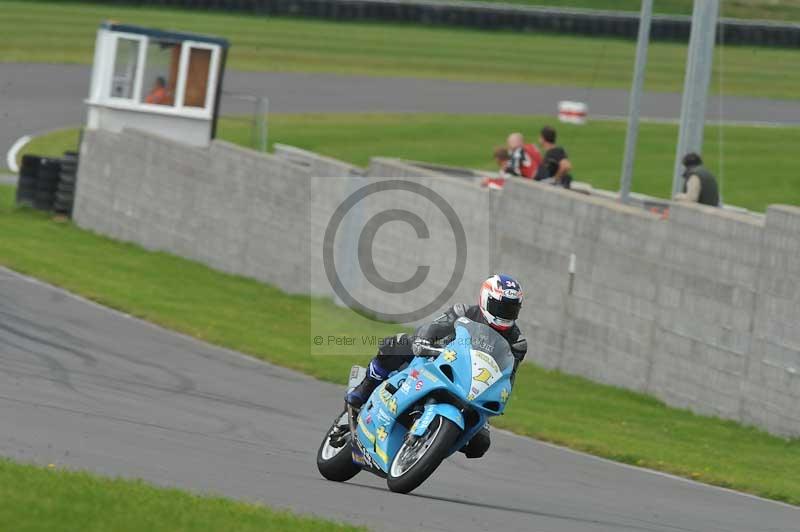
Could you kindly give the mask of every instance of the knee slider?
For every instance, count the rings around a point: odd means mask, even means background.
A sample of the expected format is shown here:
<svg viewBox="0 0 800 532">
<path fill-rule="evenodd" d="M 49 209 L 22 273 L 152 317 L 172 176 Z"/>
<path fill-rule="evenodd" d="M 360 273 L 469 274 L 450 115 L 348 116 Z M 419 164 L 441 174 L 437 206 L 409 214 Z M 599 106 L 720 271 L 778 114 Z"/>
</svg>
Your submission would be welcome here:
<svg viewBox="0 0 800 532">
<path fill-rule="evenodd" d="M 477 433 L 464 448 L 463 451 L 467 458 L 471 459 L 474 458 L 482 458 L 490 447 L 491 442 L 489 432 L 488 430 L 483 429 Z"/>
</svg>

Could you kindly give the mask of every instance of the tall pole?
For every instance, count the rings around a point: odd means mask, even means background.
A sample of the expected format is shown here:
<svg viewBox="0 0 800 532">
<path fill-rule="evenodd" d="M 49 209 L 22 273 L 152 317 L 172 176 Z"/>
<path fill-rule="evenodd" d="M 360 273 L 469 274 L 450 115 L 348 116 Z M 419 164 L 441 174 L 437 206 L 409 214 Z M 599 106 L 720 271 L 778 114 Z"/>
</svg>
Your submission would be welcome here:
<svg viewBox="0 0 800 532">
<path fill-rule="evenodd" d="M 631 189 L 633 169 L 639 130 L 639 116 L 646 68 L 652 16 L 653 0 L 642 0 L 635 68 L 629 100 L 629 109 L 625 151 L 622 169 L 620 189 L 620 200 L 624 203 L 628 203 Z"/>
<path fill-rule="evenodd" d="M 682 157 L 689 152 L 702 152 L 707 99 L 712 71 L 713 55 L 719 11 L 719 0 L 695 0 L 694 5 L 682 103 L 679 133 L 673 176 L 672 196 L 681 191 L 682 185 Z"/>
</svg>

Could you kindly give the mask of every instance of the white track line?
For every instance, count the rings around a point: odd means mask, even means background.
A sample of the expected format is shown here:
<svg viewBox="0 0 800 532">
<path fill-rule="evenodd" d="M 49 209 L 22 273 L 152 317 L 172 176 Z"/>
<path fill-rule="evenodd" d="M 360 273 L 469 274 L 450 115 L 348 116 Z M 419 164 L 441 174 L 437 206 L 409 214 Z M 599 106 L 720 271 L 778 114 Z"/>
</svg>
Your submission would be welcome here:
<svg viewBox="0 0 800 532">
<path fill-rule="evenodd" d="M 679 481 L 700 487 L 724 492 L 740 496 L 747 498 L 778 505 L 795 510 L 800 512 L 800 507 L 780 501 L 769 499 L 748 493 L 701 482 L 669 473 L 645 468 L 634 465 L 616 461 L 610 459 L 576 450 L 526 436 L 514 433 L 508 430 L 492 427 L 492 431 L 497 432 L 501 432 L 511 437 L 521 438 L 535 441 L 537 444 L 584 457 L 616 466 Z"/>
<path fill-rule="evenodd" d="M 14 173 L 19 173 L 19 168 L 16 162 L 17 153 L 33 138 L 29 135 L 25 135 L 16 140 L 8 152 L 6 158 L 7 167 Z"/>
<path fill-rule="evenodd" d="M 800 123 L 788 122 L 743 121 L 731 120 L 721 120 L 706 119 L 705 125 L 711 127 L 727 126 L 738 127 L 767 128 L 773 129 L 778 128 L 796 128 L 800 127 Z M 676 118 L 658 117 L 642 117 L 639 121 L 646 123 L 676 125 L 680 124 L 680 120 Z M 622 115 L 605 115 L 599 114 L 597 115 L 590 115 L 589 119 L 594 119 L 600 121 L 612 121 L 614 122 L 627 121 L 629 117 Z"/>
<path fill-rule="evenodd" d="M 0 276 L 0 280 L 10 280 L 15 279 L 45 287 L 101 310 L 112 314 L 136 321 L 149 327 L 171 334 L 179 336 L 193 343 L 229 354 L 237 358 L 264 365 L 277 366 L 265 361 L 224 347 L 202 341 L 189 335 L 168 329 L 118 310 L 107 307 L 61 288 L 2 266 L 0 266 L 0 274 L 8 277 Z M 779 501 L 768 499 L 755 495 L 696 481 L 668 473 L 619 462 L 536 439 L 528 436 L 517 434 L 507 430 L 492 427 L 492 432 L 500 432 L 514 438 L 520 438 L 555 449 L 606 463 L 615 466 L 633 470 L 643 473 L 671 479 L 691 484 L 703 488 L 720 491 L 760 501 L 774 504 L 800 511 L 800 507 Z M 317 379 L 295 371 L 286 369 L 312 380 Z"/>
</svg>

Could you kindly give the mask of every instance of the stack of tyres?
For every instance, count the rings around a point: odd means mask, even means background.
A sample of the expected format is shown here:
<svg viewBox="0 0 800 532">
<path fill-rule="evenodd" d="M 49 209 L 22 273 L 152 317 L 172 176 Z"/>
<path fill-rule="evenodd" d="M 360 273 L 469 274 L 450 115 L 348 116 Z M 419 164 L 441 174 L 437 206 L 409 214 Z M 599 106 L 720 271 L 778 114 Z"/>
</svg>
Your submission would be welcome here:
<svg viewBox="0 0 800 532">
<path fill-rule="evenodd" d="M 60 163 L 59 159 L 49 158 L 41 158 L 38 170 L 37 188 L 34 200 L 34 208 L 46 211 L 51 211 L 55 200 L 56 190 L 58 185 L 60 168 Z"/>
<path fill-rule="evenodd" d="M 76 152 L 66 151 L 60 162 L 60 169 L 58 185 L 56 191 L 54 206 L 54 212 L 68 216 L 71 216 L 73 207 L 76 182 L 78 160 L 78 156 Z"/>
<path fill-rule="evenodd" d="M 33 207 L 37 190 L 38 171 L 40 163 L 40 157 L 32 155 L 24 155 L 20 166 L 18 183 L 16 193 L 16 204 Z"/>
</svg>

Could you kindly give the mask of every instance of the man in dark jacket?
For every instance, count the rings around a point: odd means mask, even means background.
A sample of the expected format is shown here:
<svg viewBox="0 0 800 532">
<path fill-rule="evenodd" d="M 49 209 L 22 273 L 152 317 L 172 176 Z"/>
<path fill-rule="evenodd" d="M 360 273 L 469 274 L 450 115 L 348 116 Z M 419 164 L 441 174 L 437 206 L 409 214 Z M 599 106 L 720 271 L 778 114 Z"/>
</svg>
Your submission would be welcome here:
<svg viewBox="0 0 800 532">
<path fill-rule="evenodd" d="M 556 144 L 557 140 L 557 132 L 552 126 L 546 126 L 541 129 L 539 142 L 545 152 L 541 171 L 537 173 L 535 179 L 540 181 L 550 179 L 552 179 L 552 184 L 569 189 L 573 178 L 571 174 L 572 166 L 566 151 L 563 147 Z"/>
<path fill-rule="evenodd" d="M 714 175 L 704 167 L 700 155 L 696 153 L 689 153 L 683 157 L 682 163 L 685 167 L 685 171 L 683 175 L 684 181 L 682 192 L 676 195 L 674 200 L 684 202 L 692 202 L 717 207 L 719 206 L 719 194 L 717 181 Z"/>
</svg>

